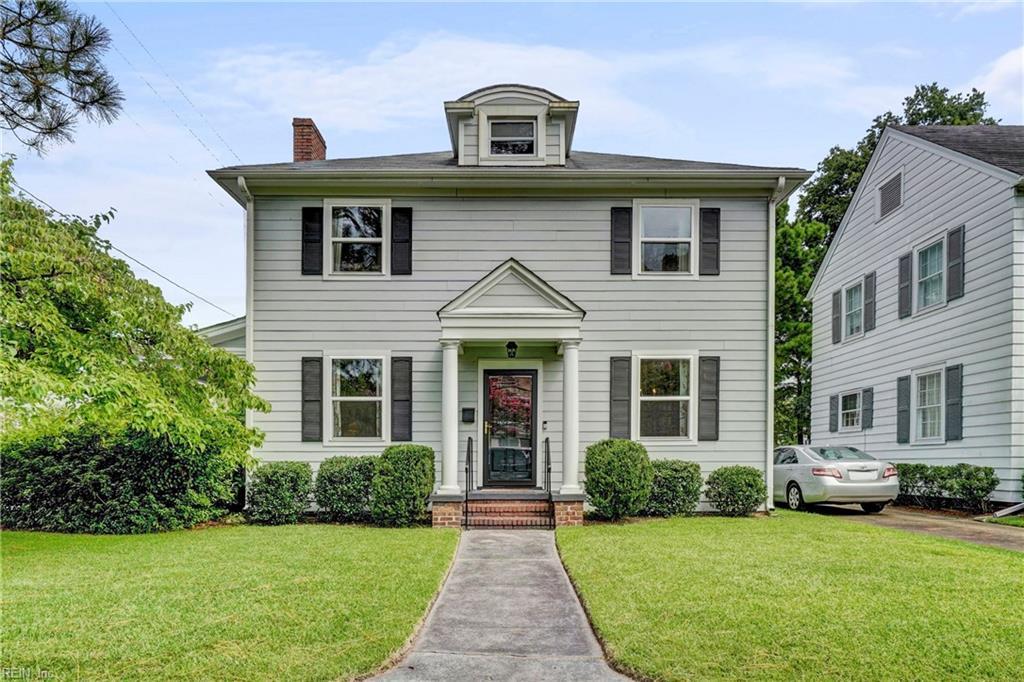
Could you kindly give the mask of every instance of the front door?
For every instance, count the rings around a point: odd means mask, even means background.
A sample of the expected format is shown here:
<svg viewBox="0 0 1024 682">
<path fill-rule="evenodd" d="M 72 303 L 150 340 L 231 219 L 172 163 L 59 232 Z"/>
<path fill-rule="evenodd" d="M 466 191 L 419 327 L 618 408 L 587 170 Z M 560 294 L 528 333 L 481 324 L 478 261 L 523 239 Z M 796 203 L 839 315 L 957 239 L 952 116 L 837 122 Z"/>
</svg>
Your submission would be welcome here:
<svg viewBox="0 0 1024 682">
<path fill-rule="evenodd" d="M 536 426 L 536 412 L 537 370 L 502 369 L 498 370 L 484 370 L 483 481 L 484 486 L 531 486 L 535 484 L 537 431 Z"/>
</svg>

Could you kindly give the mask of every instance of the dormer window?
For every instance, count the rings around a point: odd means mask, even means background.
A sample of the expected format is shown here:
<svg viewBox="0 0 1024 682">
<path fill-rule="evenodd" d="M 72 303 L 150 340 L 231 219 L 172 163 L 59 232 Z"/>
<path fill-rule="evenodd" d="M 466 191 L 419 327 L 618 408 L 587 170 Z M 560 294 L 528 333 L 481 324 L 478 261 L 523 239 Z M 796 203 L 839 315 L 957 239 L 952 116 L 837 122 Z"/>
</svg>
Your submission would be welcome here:
<svg viewBox="0 0 1024 682">
<path fill-rule="evenodd" d="M 493 119 L 489 121 L 490 127 L 490 155 L 521 155 L 534 156 L 536 149 L 536 119 Z"/>
</svg>

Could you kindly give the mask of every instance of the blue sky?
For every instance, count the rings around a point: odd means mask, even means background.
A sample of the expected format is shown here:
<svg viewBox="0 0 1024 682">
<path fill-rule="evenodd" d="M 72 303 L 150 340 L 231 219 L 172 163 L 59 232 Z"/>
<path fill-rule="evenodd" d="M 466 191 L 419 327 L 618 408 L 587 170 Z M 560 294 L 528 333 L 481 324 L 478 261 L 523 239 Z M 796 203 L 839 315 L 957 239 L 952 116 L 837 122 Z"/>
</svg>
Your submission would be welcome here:
<svg viewBox="0 0 1024 682">
<path fill-rule="evenodd" d="M 19 156 L 15 171 L 20 184 L 63 211 L 89 215 L 115 206 L 119 216 L 102 234 L 125 251 L 237 315 L 244 312 L 243 212 L 204 174 L 209 168 L 242 163 L 290 161 L 292 116 L 313 116 L 327 140 L 329 158 L 439 150 L 449 146 L 441 103 L 485 84 L 512 81 L 538 85 L 582 102 L 574 145 L 577 149 L 744 163 L 814 167 L 832 145 L 855 143 L 875 115 L 898 106 L 915 84 L 936 81 L 953 89 L 983 88 L 1002 122 L 1022 124 L 1022 65 L 1024 58 L 1024 12 L 1019 3 L 962 2 L 889 4 L 855 3 L 590 5 L 580 4 L 471 5 L 235 4 L 79 4 L 110 28 L 115 46 L 105 60 L 127 95 L 124 115 L 111 126 L 81 123 L 76 141 L 36 158 L 5 135 L 2 148 Z M 197 300 L 186 321 L 204 326 L 229 316 Z M 193 298 L 136 267 L 177 303 Z"/>
</svg>

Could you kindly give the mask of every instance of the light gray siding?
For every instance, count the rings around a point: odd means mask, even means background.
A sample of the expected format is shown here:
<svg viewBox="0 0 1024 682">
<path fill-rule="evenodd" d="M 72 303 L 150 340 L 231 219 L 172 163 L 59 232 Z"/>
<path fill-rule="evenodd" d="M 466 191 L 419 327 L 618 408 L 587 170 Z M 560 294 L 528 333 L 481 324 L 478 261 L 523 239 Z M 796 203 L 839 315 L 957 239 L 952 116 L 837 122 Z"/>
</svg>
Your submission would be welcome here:
<svg viewBox="0 0 1024 682">
<path fill-rule="evenodd" d="M 479 126 L 476 118 L 460 122 L 462 129 L 462 149 L 460 153 L 459 160 L 459 165 L 474 165 L 478 163 L 479 157 Z"/>
<path fill-rule="evenodd" d="M 388 279 L 332 280 L 300 275 L 300 209 L 319 202 L 316 198 L 257 197 L 255 204 L 253 347 L 258 393 L 272 403 L 272 413 L 255 415 L 255 425 L 267 433 L 265 443 L 255 455 L 265 459 L 301 459 L 315 463 L 334 454 L 376 453 L 381 447 L 325 445 L 300 441 L 300 357 L 334 351 L 382 350 L 413 357 L 413 440 L 441 449 L 441 365 L 439 309 L 509 257 L 514 257 L 585 310 L 580 356 L 580 448 L 608 436 L 609 357 L 639 351 L 692 351 L 721 356 L 721 440 L 686 446 L 649 442 L 651 455 L 699 461 L 706 471 L 721 465 L 742 463 L 763 469 L 765 456 L 767 198 L 702 198 L 702 206 L 722 208 L 722 275 L 694 280 L 637 280 L 609 273 L 610 207 L 631 205 L 632 196 L 625 194 L 601 198 L 514 198 L 392 197 L 393 206 L 413 206 L 413 275 Z M 552 445 L 553 485 L 561 481 L 561 361 L 553 346 L 523 346 L 518 357 L 543 360 L 543 416 Z M 460 359 L 460 406 L 477 408 L 477 360 L 483 356 L 504 357 L 503 347 L 481 348 L 468 345 Z M 467 438 L 476 426 L 460 426 L 460 477 Z M 491 292 L 493 296 L 524 297 L 517 284 Z"/>
<path fill-rule="evenodd" d="M 1011 457 L 1013 427 L 1019 429 L 1021 403 L 1012 403 L 1011 323 L 1014 307 L 1013 253 L 1013 190 L 1008 182 L 978 167 L 893 136 L 877 151 L 873 169 L 862 181 L 864 188 L 822 274 L 814 296 L 812 435 L 813 442 L 856 445 L 878 457 L 895 461 L 949 464 L 963 461 L 993 467 L 1002 480 L 996 496 L 1002 500 L 1019 497 L 1019 484 L 1012 481 L 1016 469 Z M 934 445 L 896 443 L 896 380 L 918 368 L 963 364 L 963 440 Z M 898 257 L 945 235 L 948 230 L 965 224 L 966 256 L 965 295 L 940 307 L 899 320 L 897 303 Z M 877 329 L 833 345 L 831 335 L 832 293 L 873 271 L 877 272 Z M 868 387 L 874 388 L 874 424 L 872 429 L 850 433 L 829 433 L 829 396 Z M 877 220 L 876 187 L 900 169 L 904 176 L 904 205 L 883 219 Z"/>
</svg>

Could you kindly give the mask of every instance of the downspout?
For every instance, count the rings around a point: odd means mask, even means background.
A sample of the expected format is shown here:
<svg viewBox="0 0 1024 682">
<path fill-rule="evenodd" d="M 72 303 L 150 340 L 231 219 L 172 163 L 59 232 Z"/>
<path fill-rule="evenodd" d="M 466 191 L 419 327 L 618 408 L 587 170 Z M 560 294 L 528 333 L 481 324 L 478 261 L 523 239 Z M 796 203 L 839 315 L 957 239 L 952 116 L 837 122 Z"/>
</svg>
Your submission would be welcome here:
<svg viewBox="0 0 1024 682">
<path fill-rule="evenodd" d="M 767 307 L 766 369 L 765 476 L 767 497 L 765 507 L 770 512 L 774 507 L 773 486 L 774 482 L 773 468 L 774 432 L 775 366 L 775 282 L 776 238 L 776 208 L 779 197 L 783 195 L 787 178 L 780 176 L 768 202 L 768 226 L 766 263 L 767 267 Z"/>
<path fill-rule="evenodd" d="M 254 289 L 253 285 L 254 247 L 254 197 L 248 188 L 244 176 L 238 176 L 237 180 L 238 186 L 246 201 L 244 230 L 245 228 L 245 313 L 245 358 L 249 363 L 253 363 L 253 303 Z M 251 410 L 246 410 L 245 421 L 247 428 L 252 426 L 253 416 Z"/>
</svg>

